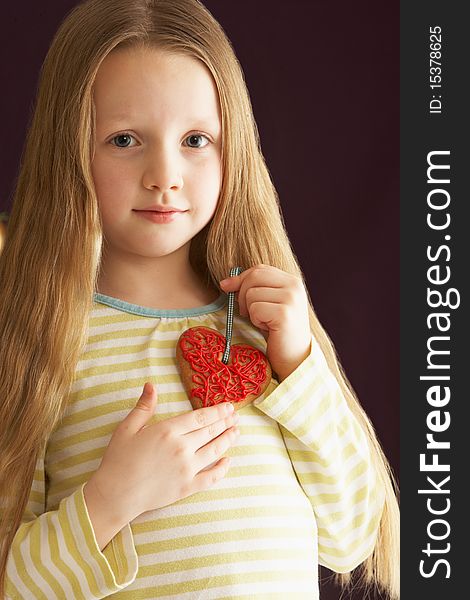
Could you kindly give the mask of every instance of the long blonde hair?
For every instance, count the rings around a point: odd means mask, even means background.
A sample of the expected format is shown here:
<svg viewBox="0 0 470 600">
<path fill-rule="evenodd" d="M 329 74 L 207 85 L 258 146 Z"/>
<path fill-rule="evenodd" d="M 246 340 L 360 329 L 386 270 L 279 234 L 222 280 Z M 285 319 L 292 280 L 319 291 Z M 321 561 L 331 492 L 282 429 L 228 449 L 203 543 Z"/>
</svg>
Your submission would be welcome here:
<svg viewBox="0 0 470 600">
<path fill-rule="evenodd" d="M 246 268 L 259 263 L 272 265 L 305 280 L 286 233 L 279 201 L 262 154 L 258 131 L 241 67 L 221 26 L 198 0 L 88 0 L 73 8 L 58 29 L 42 67 L 37 98 L 22 157 L 5 246 L 0 257 L 0 496 L 3 500 L 0 521 L 0 593 L 2 598 L 8 551 L 26 508 L 38 456 L 55 426 L 60 421 L 74 377 L 76 364 L 86 342 L 88 322 L 101 261 L 102 233 L 98 204 L 91 172 L 95 125 L 92 91 L 97 70 L 105 57 L 115 48 L 139 46 L 157 48 L 198 58 L 210 70 L 218 89 L 222 119 L 223 144 L 222 155 L 223 181 L 216 212 L 210 223 L 191 242 L 190 261 L 204 283 L 217 287 L 234 264 Z M 374 464 L 387 495 L 374 553 L 355 570 L 366 585 L 376 584 L 394 598 L 399 596 L 399 515 L 395 480 L 371 425 L 341 367 L 331 341 L 320 324 L 309 297 L 310 327 L 356 418 L 367 434 Z M 240 236 L 233 223 L 243 223 L 244 235 Z M 338 575 L 338 581 L 346 585 L 349 574 Z"/>
</svg>

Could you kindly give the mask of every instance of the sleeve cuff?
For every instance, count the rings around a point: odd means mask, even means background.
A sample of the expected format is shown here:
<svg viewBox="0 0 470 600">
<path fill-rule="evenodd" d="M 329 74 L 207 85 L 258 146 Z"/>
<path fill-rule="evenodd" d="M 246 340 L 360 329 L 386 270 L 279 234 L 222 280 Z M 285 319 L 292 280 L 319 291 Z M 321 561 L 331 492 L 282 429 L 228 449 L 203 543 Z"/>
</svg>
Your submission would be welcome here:
<svg viewBox="0 0 470 600">
<path fill-rule="evenodd" d="M 277 422 L 311 449 L 319 450 L 325 443 L 329 445 L 341 438 L 343 447 L 347 441 L 354 443 L 355 449 L 364 459 L 369 460 L 369 450 L 365 434 L 350 410 L 339 383 L 329 367 L 320 346 L 312 333 L 310 353 L 298 367 L 285 379 L 280 384 L 273 379 L 263 395 L 254 401 L 254 406 Z"/>
<path fill-rule="evenodd" d="M 325 360 L 316 341 L 312 333 L 311 340 L 310 353 L 304 360 L 289 376 L 279 383 L 274 379 L 263 394 L 252 403 L 260 410 L 272 418 L 283 424 L 287 423 L 290 419 L 289 412 L 292 412 L 293 404 L 293 400 L 303 396 L 305 391 L 312 384 L 312 379 L 319 368 L 318 362 L 318 353 L 320 353 L 321 359 Z"/>
<path fill-rule="evenodd" d="M 77 544 L 82 551 L 83 556 L 89 557 L 91 566 L 97 582 L 102 584 L 97 587 L 103 587 L 103 592 L 107 595 L 126 587 L 135 580 L 138 569 L 138 557 L 135 549 L 131 527 L 129 523 L 118 532 L 105 548 L 101 551 L 98 545 L 88 512 L 83 492 L 84 484 L 67 499 L 70 503 L 70 512 L 74 512 L 79 524 L 79 532 L 77 536 Z"/>
</svg>

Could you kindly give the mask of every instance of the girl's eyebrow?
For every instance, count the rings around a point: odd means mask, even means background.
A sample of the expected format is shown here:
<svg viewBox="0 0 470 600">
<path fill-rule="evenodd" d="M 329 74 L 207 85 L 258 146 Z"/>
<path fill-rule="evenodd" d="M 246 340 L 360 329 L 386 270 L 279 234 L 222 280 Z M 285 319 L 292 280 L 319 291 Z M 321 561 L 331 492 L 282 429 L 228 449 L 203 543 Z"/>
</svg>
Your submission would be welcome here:
<svg viewBox="0 0 470 600">
<path fill-rule="evenodd" d="M 119 113 L 115 114 L 106 114 L 104 117 L 107 122 L 113 122 L 128 121 L 138 117 L 138 115 L 127 114 L 123 113 Z M 191 123 L 197 122 L 201 124 L 208 125 L 214 125 L 218 123 L 218 117 L 214 116 L 195 116 L 193 117 L 188 117 L 187 121 Z"/>
</svg>

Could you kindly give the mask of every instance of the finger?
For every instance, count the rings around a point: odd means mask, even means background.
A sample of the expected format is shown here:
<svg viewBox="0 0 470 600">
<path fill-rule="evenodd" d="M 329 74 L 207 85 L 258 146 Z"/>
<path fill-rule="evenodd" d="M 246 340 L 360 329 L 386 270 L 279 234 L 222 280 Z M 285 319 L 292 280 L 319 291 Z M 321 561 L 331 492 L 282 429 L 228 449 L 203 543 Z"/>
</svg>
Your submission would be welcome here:
<svg viewBox="0 0 470 600">
<path fill-rule="evenodd" d="M 248 289 L 245 296 L 245 303 L 244 307 L 239 301 L 240 311 L 240 315 L 248 315 L 251 305 L 255 302 L 264 302 L 276 304 L 281 304 L 286 302 L 286 290 L 282 288 L 261 287 L 255 286 Z"/>
<path fill-rule="evenodd" d="M 236 276 L 232 276 L 225 279 L 220 282 L 222 290 L 227 293 L 231 292 L 235 292 L 235 298 L 239 303 L 239 299 L 241 286 L 245 281 L 250 281 L 250 278 L 256 268 L 259 268 L 259 266 L 255 266 L 245 270 L 240 274 Z"/>
<path fill-rule="evenodd" d="M 276 331 L 282 327 L 286 327 L 286 316 L 287 312 L 285 307 L 286 306 L 280 303 L 262 302 L 253 302 L 250 307 L 250 318 L 254 326 L 265 331 Z"/>
<path fill-rule="evenodd" d="M 225 476 L 228 470 L 230 463 L 230 457 L 223 457 L 213 465 L 201 470 L 193 479 L 191 487 L 192 493 L 203 491 L 207 489 Z"/>
<path fill-rule="evenodd" d="M 134 434 L 136 433 L 149 422 L 155 411 L 157 400 L 157 394 L 155 386 L 150 383 L 152 382 L 147 382 L 144 386 L 143 391 L 137 402 L 135 407 L 131 410 L 119 426 L 122 431 L 126 431 Z"/>
<path fill-rule="evenodd" d="M 237 291 L 243 283 L 247 280 L 254 282 L 252 285 L 260 281 L 259 276 L 263 277 L 262 281 L 266 279 L 266 273 L 271 273 L 272 275 L 276 272 L 285 273 L 275 267 L 267 265 L 259 264 L 245 270 L 238 275 L 227 278 L 222 281 L 224 291 Z"/>
<path fill-rule="evenodd" d="M 205 468 L 211 463 L 219 459 L 232 445 L 239 435 L 239 430 L 237 426 L 234 426 L 227 430 L 219 436 L 195 452 L 196 464 L 196 468 L 200 469 Z"/>
<path fill-rule="evenodd" d="M 289 280 L 290 275 L 273 267 L 267 267 L 263 268 L 254 268 L 251 274 L 242 281 L 239 287 L 237 300 L 239 305 L 240 314 L 247 314 L 247 305 L 246 294 L 251 287 L 262 288 L 282 289 L 289 285 L 290 281 Z M 245 273 L 242 273 L 239 277 Z"/>
<path fill-rule="evenodd" d="M 186 434 L 185 438 L 187 439 L 191 449 L 196 452 L 201 448 L 223 433 L 229 428 L 235 426 L 239 420 L 239 416 L 235 411 L 234 413 L 224 418 L 198 430 Z"/>
<path fill-rule="evenodd" d="M 173 418 L 174 433 L 183 435 L 202 428 L 224 418 L 233 413 L 234 409 L 233 405 L 228 402 L 222 402 L 212 406 L 193 410 Z"/>
</svg>

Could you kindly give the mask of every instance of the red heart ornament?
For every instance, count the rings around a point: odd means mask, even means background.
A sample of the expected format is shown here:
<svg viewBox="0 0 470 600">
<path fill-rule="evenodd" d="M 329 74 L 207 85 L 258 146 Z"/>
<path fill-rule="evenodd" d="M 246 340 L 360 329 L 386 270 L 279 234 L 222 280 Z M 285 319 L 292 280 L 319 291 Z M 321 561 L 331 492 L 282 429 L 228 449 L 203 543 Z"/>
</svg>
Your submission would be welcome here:
<svg viewBox="0 0 470 600">
<path fill-rule="evenodd" d="M 189 397 L 193 409 L 211 406 L 223 402 L 232 402 L 235 408 L 239 409 L 251 402 L 263 393 L 271 380 L 272 372 L 268 359 L 263 352 L 247 344 L 237 344 L 231 345 L 228 363 L 224 364 L 222 360 L 226 342 L 226 338 L 216 330 L 201 326 L 186 329 L 178 339 L 176 350 L 176 356 L 183 383 Z"/>
</svg>

